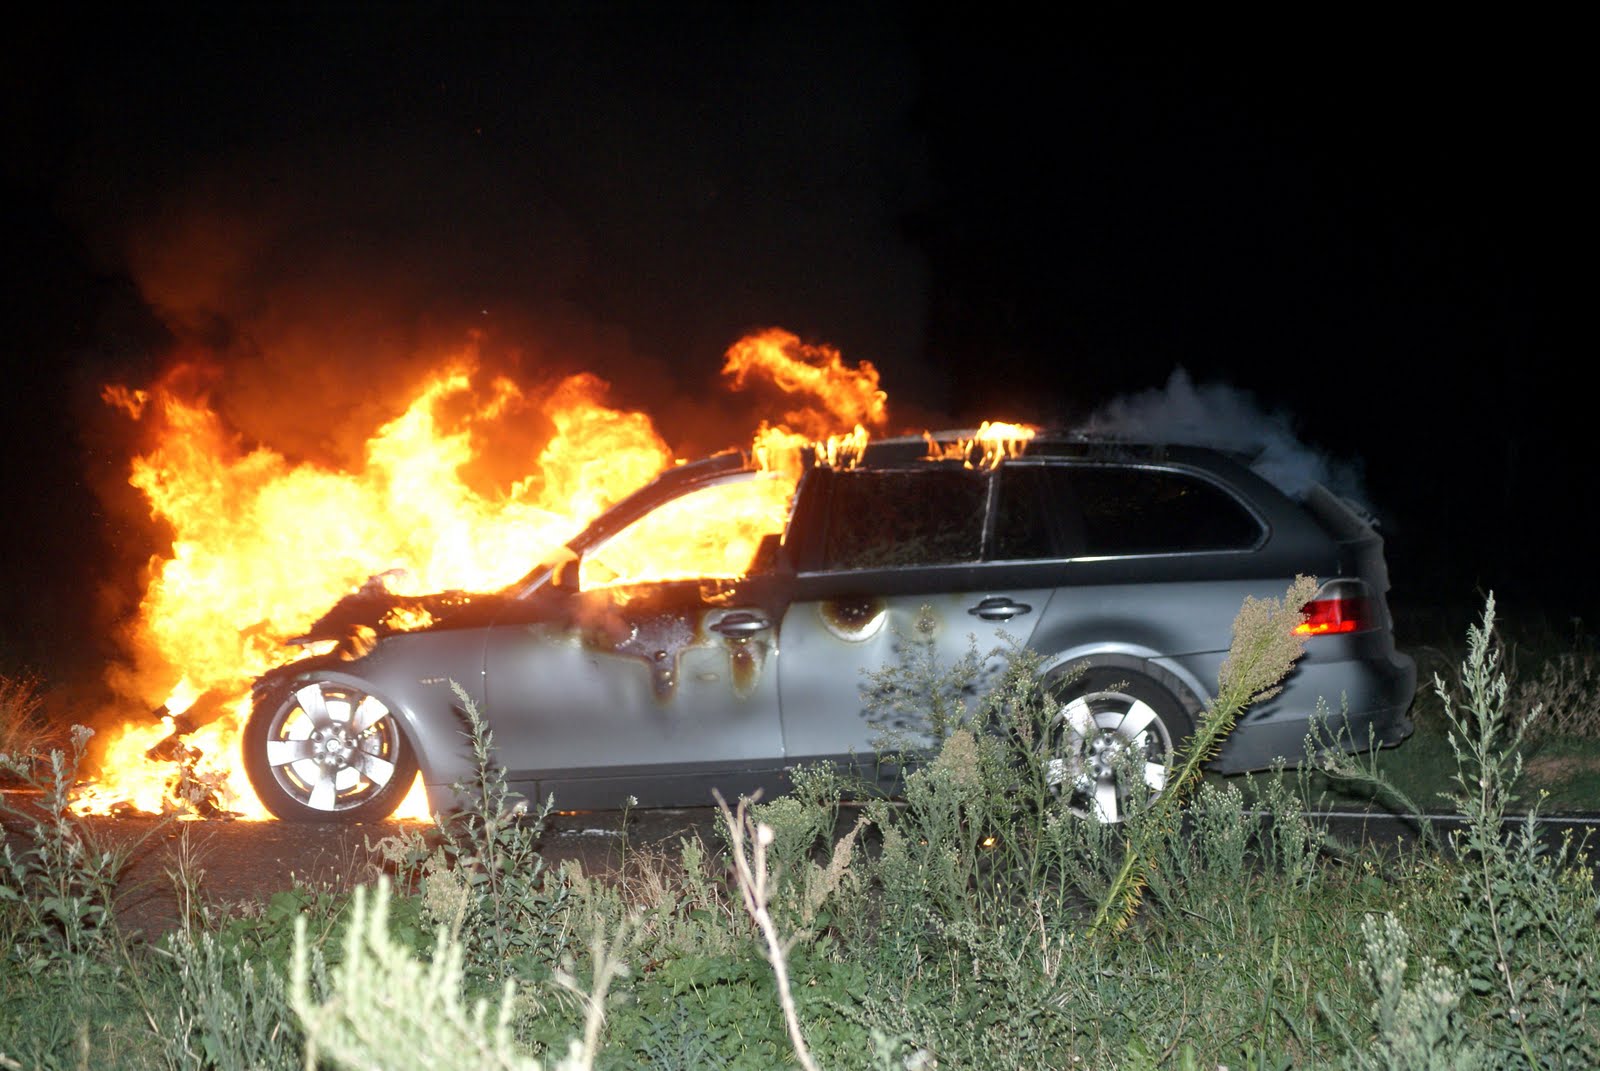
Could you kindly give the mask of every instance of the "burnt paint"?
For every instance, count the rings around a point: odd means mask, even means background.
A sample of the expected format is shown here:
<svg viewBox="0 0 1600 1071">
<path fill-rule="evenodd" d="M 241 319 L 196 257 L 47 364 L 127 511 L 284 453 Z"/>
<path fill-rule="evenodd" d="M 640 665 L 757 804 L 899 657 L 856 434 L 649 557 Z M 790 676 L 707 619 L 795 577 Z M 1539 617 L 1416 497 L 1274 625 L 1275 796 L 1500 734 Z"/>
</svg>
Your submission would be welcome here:
<svg viewBox="0 0 1600 1071">
<path fill-rule="evenodd" d="M 820 614 L 829 632 L 839 639 L 849 642 L 857 642 L 867 639 L 876 634 L 887 611 L 887 603 L 882 597 L 856 596 L 826 600 L 820 603 Z"/>
<path fill-rule="evenodd" d="M 614 653 L 639 657 L 650 670 L 653 691 L 658 699 L 664 700 L 670 697 L 676 687 L 678 658 L 684 648 L 696 644 L 701 638 L 688 616 L 670 613 L 650 613 L 631 621 L 631 628 L 625 638 L 612 646 Z"/>
<path fill-rule="evenodd" d="M 741 698 L 747 697 L 754 691 L 763 671 L 771 645 L 764 639 L 747 638 L 731 638 L 727 640 L 732 669 L 735 694 Z"/>
<path fill-rule="evenodd" d="M 659 701 L 669 700 L 677 688 L 680 656 L 686 649 L 717 642 L 729 653 L 734 693 L 742 697 L 751 694 L 759 682 L 772 646 L 765 638 L 708 636 L 698 627 L 706 610 L 730 603 L 739 593 L 726 584 L 710 586 L 701 581 L 609 588 L 583 593 L 572 600 L 573 611 L 568 622 L 588 648 L 639 658 L 650 671 L 653 692 Z"/>
</svg>

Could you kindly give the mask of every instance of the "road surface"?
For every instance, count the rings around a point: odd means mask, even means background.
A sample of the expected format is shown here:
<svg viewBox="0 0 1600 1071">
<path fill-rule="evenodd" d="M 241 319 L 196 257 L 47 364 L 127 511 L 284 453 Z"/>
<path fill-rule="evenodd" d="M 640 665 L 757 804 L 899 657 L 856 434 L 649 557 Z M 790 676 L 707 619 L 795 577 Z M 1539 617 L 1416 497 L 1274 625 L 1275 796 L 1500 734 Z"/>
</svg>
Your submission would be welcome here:
<svg viewBox="0 0 1600 1071">
<path fill-rule="evenodd" d="M 214 906 L 261 899 L 300 883 L 315 889 L 348 889 L 377 879 L 379 854 L 375 846 L 386 838 L 430 830 L 427 822 L 391 822 L 356 824 L 222 821 L 182 822 L 138 817 L 85 819 L 86 826 L 105 843 L 129 847 L 132 856 L 117 913 L 125 926 L 153 938 L 172 928 L 178 920 L 178 898 L 172 876 L 188 857 L 191 872 L 199 868 L 202 895 Z M 589 874 L 616 870 L 625 853 L 654 848 L 675 850 L 681 838 L 698 836 L 710 846 L 718 845 L 715 808 L 556 813 L 541 844 L 550 865 L 576 859 Z M 1365 842 L 1387 848 L 1414 844 L 1417 834 L 1414 822 L 1379 814 L 1335 812 L 1325 816 L 1331 832 L 1345 843 Z M 1546 839 L 1555 844 L 1567 833 L 1600 835 L 1600 814 L 1554 817 L 1543 827 Z M 1435 816 L 1436 830 L 1442 835 L 1462 824 L 1453 816 Z M 3 802 L 26 805 L 27 795 L 12 791 Z M 844 829 L 854 822 L 853 812 L 840 819 Z"/>
</svg>

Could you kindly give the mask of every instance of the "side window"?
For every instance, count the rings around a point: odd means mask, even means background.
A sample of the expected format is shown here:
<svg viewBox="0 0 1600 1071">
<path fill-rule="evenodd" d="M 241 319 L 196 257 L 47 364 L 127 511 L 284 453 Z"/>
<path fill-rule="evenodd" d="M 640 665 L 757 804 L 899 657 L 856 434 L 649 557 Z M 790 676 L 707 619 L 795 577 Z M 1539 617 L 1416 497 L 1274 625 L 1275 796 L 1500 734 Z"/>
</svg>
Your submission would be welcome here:
<svg viewBox="0 0 1600 1071">
<path fill-rule="evenodd" d="M 976 561 L 980 558 L 987 494 L 987 479 L 980 473 L 931 465 L 917 470 L 847 470 L 834 474 L 823 554 L 823 568 L 837 570 L 936 565 Z"/>
<path fill-rule="evenodd" d="M 772 537 L 784 531 L 792 486 L 786 481 L 752 476 L 713 484 L 666 502 L 586 553 L 579 567 L 580 590 L 617 585 L 688 579 L 734 579 L 770 567 Z"/>
<path fill-rule="evenodd" d="M 1084 466 L 1071 469 L 1071 485 L 1081 511 L 1087 555 L 1140 554 L 1251 548 L 1261 536 L 1260 525 L 1245 507 L 1232 496 L 1211 483 L 1183 473 L 1153 469 Z"/>
<path fill-rule="evenodd" d="M 995 520 L 993 557 L 998 560 L 1015 561 L 1063 557 L 1070 552 L 1060 516 L 1066 491 L 1064 484 L 1065 473 L 1061 469 L 1039 465 L 1006 464 L 1001 467 Z"/>
</svg>

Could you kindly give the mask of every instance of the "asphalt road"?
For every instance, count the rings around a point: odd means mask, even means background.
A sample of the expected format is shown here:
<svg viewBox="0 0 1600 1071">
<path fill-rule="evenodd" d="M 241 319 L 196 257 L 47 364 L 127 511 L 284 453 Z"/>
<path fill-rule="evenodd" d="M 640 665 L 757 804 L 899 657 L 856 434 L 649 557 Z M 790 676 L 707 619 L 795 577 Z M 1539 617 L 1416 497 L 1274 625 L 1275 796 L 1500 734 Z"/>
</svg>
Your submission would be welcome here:
<svg viewBox="0 0 1600 1071">
<path fill-rule="evenodd" d="M 376 880 L 381 859 L 380 843 L 387 838 L 429 831 L 431 824 L 418 821 L 347 824 L 240 821 L 180 821 L 138 817 L 81 819 L 98 843 L 125 848 L 131 854 L 118 907 L 119 920 L 127 927 L 153 937 L 172 928 L 180 918 L 176 875 L 199 873 L 201 895 L 217 906 L 260 899 L 299 883 L 314 889 L 347 889 Z M 680 839 L 698 834 L 708 844 L 715 844 L 717 812 L 713 807 L 682 810 L 637 810 L 627 813 L 627 841 L 623 841 L 623 812 L 556 813 L 541 843 L 544 856 L 552 866 L 566 860 L 578 860 L 589 874 L 616 870 L 626 852 L 652 848 L 675 849 Z M 9 792 L 5 802 L 26 805 L 29 793 Z M 18 822 L 7 819 L 7 829 L 18 829 Z"/>
<path fill-rule="evenodd" d="M 381 855 L 377 845 L 386 838 L 430 829 L 426 822 L 391 822 L 356 824 L 216 821 L 182 822 L 127 817 L 85 819 L 86 825 L 104 844 L 125 846 L 132 855 L 118 911 L 124 926 L 153 937 L 173 927 L 180 916 L 174 874 L 199 872 L 201 894 L 217 906 L 260 899 L 299 883 L 314 889 L 346 889 L 375 880 Z M 626 853 L 650 849 L 675 850 L 681 838 L 698 835 L 709 845 L 716 844 L 717 810 L 710 807 L 668 810 L 634 810 L 626 815 L 627 836 L 623 839 L 624 814 L 620 811 L 556 813 L 541 845 L 549 864 L 575 859 L 591 874 L 614 872 Z M 1330 831 L 1344 843 L 1368 843 L 1390 850 L 1416 843 L 1415 823 L 1385 815 L 1338 812 L 1326 816 Z M 1551 818 L 1541 827 L 1546 840 L 1554 845 L 1565 835 L 1600 835 L 1600 814 Z M 1462 824 L 1452 816 L 1434 816 L 1436 831 L 1442 835 Z M 26 803 L 24 795 L 11 793 L 6 802 Z M 855 821 L 848 808 L 840 825 Z"/>
</svg>

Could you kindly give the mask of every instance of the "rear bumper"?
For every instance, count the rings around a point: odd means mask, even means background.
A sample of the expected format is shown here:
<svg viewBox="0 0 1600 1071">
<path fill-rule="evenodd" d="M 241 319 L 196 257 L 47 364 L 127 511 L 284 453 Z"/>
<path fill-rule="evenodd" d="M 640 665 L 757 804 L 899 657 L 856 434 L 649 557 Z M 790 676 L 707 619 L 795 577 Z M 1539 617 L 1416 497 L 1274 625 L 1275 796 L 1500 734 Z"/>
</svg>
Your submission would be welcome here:
<svg viewBox="0 0 1600 1071">
<path fill-rule="evenodd" d="M 1232 773 L 1271 767 L 1281 761 L 1290 767 L 1301 763 L 1309 749 L 1357 751 L 1397 744 L 1411 734 L 1413 725 L 1408 713 L 1416 688 L 1416 663 L 1406 654 L 1391 650 L 1380 657 L 1369 656 L 1358 660 L 1306 662 L 1296 668 L 1280 693 L 1267 703 L 1247 710 L 1223 746 L 1211 767 L 1222 773 Z"/>
</svg>

